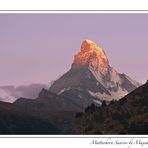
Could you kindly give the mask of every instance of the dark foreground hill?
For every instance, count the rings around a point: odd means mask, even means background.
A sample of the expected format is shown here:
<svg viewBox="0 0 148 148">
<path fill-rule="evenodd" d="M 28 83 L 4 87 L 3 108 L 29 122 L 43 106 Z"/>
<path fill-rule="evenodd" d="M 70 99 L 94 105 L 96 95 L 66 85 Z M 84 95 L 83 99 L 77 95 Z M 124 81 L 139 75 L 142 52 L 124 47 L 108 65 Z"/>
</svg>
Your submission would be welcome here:
<svg viewBox="0 0 148 148">
<path fill-rule="evenodd" d="M 97 107 L 93 105 L 90 106 L 85 109 L 85 113 L 80 111 L 81 112 L 76 112 L 80 109 L 76 104 L 73 106 L 71 101 L 60 105 L 60 99 L 65 102 L 65 99 L 53 94 L 43 89 L 39 99 L 29 102 L 25 99 L 21 99 L 13 104 L 9 103 L 0 102 L 0 134 L 148 134 L 148 81 L 146 84 L 138 88 L 120 100 L 118 101 L 113 101 L 107 106 L 104 100 L 101 107 Z M 58 104 L 59 110 L 56 105 L 54 109 L 54 96 Z M 66 105 L 71 105 L 71 109 L 65 109 Z M 43 93 L 47 98 L 41 97 Z"/>
<path fill-rule="evenodd" d="M 71 133 L 73 122 L 74 124 L 75 117 L 75 113 L 82 110 L 79 106 L 68 99 L 62 97 L 48 91 L 44 89 L 42 89 L 42 90 L 39 94 L 38 98 L 34 99 L 31 99 L 21 98 L 15 101 L 13 104 L 9 103 L 0 102 L 0 134 L 62 134 Z"/>
<path fill-rule="evenodd" d="M 58 128 L 54 125 L 47 119 L 45 121 L 45 118 L 42 118 L 38 115 L 37 117 L 37 112 L 31 113 L 27 110 L 21 108 L 15 105 L 8 103 L 0 102 L 0 134 L 55 134 L 59 133 L 59 132 Z"/>
<path fill-rule="evenodd" d="M 115 102 L 112 101 L 110 105 L 106 106 L 105 101 L 102 106 L 102 107 L 98 108 L 93 105 L 92 105 L 86 109 L 84 114 L 82 113 L 77 113 L 77 122 L 75 123 L 74 132 L 76 134 L 148 134 L 148 81 L 146 84 L 138 88 L 123 98 L 119 101 L 115 101 Z"/>
</svg>

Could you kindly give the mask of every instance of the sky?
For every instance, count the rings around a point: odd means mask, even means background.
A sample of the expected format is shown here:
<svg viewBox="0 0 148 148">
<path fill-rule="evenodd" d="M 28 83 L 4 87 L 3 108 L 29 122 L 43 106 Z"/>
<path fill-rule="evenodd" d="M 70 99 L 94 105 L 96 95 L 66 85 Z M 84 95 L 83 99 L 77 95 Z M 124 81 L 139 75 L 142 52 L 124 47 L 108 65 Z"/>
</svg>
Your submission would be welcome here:
<svg viewBox="0 0 148 148">
<path fill-rule="evenodd" d="M 17 86 L 22 84 L 26 85 L 32 83 L 41 83 L 48 84 L 52 81 L 58 78 L 70 69 L 75 54 L 79 52 L 82 41 L 88 39 L 93 41 L 103 48 L 108 57 L 111 66 L 115 68 L 120 73 L 125 73 L 133 79 L 144 84 L 148 78 L 148 70 L 147 66 L 148 62 L 148 14 L 131 14 L 109 13 L 105 14 L 101 13 L 94 14 L 84 13 L 79 14 L 77 13 L 74 14 L 70 13 L 64 14 L 60 13 L 56 14 L 52 13 L 44 14 L 35 13 L 29 14 L 22 13 L 16 14 L 8 14 L 1 13 L 0 16 L 0 85 L 13 85 Z"/>
</svg>

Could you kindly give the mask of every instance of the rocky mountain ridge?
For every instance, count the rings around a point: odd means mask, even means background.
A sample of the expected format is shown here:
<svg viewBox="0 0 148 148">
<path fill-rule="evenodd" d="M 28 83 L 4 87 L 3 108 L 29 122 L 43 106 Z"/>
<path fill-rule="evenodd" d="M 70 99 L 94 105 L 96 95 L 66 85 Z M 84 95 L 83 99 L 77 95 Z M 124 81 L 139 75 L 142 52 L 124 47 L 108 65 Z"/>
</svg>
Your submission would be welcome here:
<svg viewBox="0 0 148 148">
<path fill-rule="evenodd" d="M 133 80 L 128 76 L 125 74 L 121 74 L 117 72 L 114 68 L 110 66 L 109 61 L 104 50 L 95 43 L 94 42 L 89 40 L 86 40 L 82 42 L 81 48 L 79 53 L 74 56 L 74 60 L 72 64 L 71 69 L 62 76 L 52 84 L 49 90 L 59 95 L 61 95 L 67 97 L 71 96 L 71 99 L 76 102 L 79 102 L 79 105 L 84 105 L 82 106 L 86 107 L 92 103 L 102 104 L 101 103 L 103 100 L 108 101 L 108 102 L 114 99 L 118 100 L 141 85 L 141 84 Z"/>
</svg>

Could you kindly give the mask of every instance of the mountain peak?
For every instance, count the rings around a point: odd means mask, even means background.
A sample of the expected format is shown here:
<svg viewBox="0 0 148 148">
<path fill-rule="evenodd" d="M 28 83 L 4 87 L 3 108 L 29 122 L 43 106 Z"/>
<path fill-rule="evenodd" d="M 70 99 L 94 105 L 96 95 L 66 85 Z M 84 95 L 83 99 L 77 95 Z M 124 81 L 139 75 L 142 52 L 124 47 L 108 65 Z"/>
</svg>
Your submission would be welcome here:
<svg viewBox="0 0 148 148">
<path fill-rule="evenodd" d="M 96 45 L 96 43 L 90 40 L 87 39 L 83 41 L 82 45 L 85 44 L 92 44 Z"/>
<path fill-rule="evenodd" d="M 86 51 L 91 52 L 89 51 L 100 52 L 104 50 L 96 44 L 96 43 L 92 41 L 87 39 L 88 40 L 84 40 L 81 45 L 81 51 L 85 50 Z"/>
<path fill-rule="evenodd" d="M 88 67 L 96 71 L 100 71 L 102 73 L 107 72 L 109 66 L 109 62 L 107 57 L 103 49 L 97 45 L 97 44 L 90 40 L 84 40 L 82 43 L 81 47 L 80 52 L 75 55 L 74 57 L 74 61 L 72 65 L 72 68 L 76 68 L 83 67 L 83 66 Z"/>
<path fill-rule="evenodd" d="M 91 40 L 84 40 L 82 43 L 80 50 L 74 57 L 74 60 L 71 69 L 54 82 L 51 86 L 49 90 L 61 96 L 68 98 L 83 108 L 84 108 L 93 103 L 98 104 L 96 105 L 101 105 L 103 101 L 108 101 L 106 102 L 113 100 L 113 99 L 118 100 L 132 91 L 140 85 L 139 83 L 133 80 L 129 77 L 127 75 L 118 73 L 114 68 L 109 65 L 109 62 L 104 50 Z"/>
</svg>

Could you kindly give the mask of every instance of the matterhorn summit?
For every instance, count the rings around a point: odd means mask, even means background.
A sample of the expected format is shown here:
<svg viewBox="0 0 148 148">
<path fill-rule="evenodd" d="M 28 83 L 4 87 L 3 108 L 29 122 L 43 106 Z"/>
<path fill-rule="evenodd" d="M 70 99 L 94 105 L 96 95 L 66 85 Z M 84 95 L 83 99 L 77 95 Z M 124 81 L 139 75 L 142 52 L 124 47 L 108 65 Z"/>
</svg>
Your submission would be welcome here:
<svg viewBox="0 0 148 148">
<path fill-rule="evenodd" d="M 108 102 L 114 100 L 118 100 L 132 91 L 136 88 L 140 86 L 140 83 L 137 82 L 133 80 L 128 76 L 125 74 L 121 74 L 117 72 L 114 68 L 110 66 L 109 61 L 105 52 L 101 47 L 92 41 L 90 40 L 84 40 L 82 43 L 80 50 L 74 57 L 74 59 L 70 70 L 53 83 L 49 90 L 59 95 L 61 95 L 66 97 L 71 100 L 78 105 L 85 108 L 86 107 L 92 103 L 96 103 L 101 105 L 102 101 L 106 101 Z"/>
<path fill-rule="evenodd" d="M 84 40 L 81 46 L 81 51 L 77 54 L 75 55 L 73 65 L 72 63 L 72 67 L 78 67 L 85 66 L 91 68 L 91 69 L 96 71 L 100 71 L 102 74 L 107 72 L 109 66 L 109 62 L 107 57 L 105 53 L 102 48 L 101 48 L 96 44 L 93 42 L 89 40 L 85 40 L 85 42 Z"/>
</svg>

